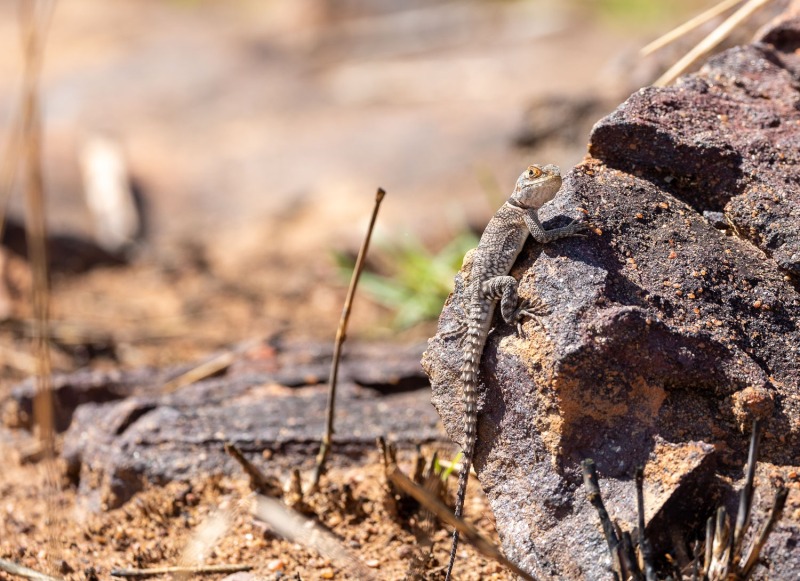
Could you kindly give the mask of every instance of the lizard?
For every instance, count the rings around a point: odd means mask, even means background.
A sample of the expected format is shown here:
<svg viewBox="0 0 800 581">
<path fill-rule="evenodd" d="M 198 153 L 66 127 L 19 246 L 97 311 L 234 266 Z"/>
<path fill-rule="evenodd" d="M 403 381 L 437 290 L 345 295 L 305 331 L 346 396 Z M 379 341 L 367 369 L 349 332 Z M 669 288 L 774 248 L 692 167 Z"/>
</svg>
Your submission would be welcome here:
<svg viewBox="0 0 800 581">
<path fill-rule="evenodd" d="M 538 218 L 538 210 L 545 203 L 553 199 L 561 187 L 562 181 L 559 168 L 554 165 L 530 165 L 520 176 L 510 197 L 490 220 L 481 237 L 477 248 L 472 251 L 472 260 L 465 277 L 466 321 L 461 323 L 463 358 L 460 377 L 463 391 L 464 415 L 464 433 L 463 460 L 460 472 L 454 513 L 459 519 L 462 515 L 467 485 L 477 437 L 477 391 L 479 370 L 485 344 L 491 328 L 495 309 L 499 300 L 502 318 L 507 323 L 516 325 L 518 334 L 522 335 L 522 322 L 525 317 L 536 317 L 544 306 L 537 300 L 520 300 L 517 291 L 518 282 L 509 273 L 530 234 L 537 243 L 545 244 L 561 238 L 575 235 L 586 229 L 586 225 L 578 219 L 563 227 L 545 230 Z M 459 533 L 457 528 L 453 534 L 446 581 L 450 580 L 459 540 Z"/>
</svg>

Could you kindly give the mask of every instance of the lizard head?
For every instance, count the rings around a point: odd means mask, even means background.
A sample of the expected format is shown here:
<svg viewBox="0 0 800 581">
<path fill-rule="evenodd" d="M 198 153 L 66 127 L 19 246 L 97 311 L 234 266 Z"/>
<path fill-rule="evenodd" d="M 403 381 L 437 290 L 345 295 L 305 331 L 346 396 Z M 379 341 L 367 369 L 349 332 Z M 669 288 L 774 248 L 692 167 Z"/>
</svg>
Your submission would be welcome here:
<svg viewBox="0 0 800 581">
<path fill-rule="evenodd" d="M 523 208 L 538 208 L 555 197 L 561 186 L 562 181 L 559 168 L 554 165 L 530 165 L 518 178 L 514 191 L 511 196 L 512 203 Z"/>
</svg>

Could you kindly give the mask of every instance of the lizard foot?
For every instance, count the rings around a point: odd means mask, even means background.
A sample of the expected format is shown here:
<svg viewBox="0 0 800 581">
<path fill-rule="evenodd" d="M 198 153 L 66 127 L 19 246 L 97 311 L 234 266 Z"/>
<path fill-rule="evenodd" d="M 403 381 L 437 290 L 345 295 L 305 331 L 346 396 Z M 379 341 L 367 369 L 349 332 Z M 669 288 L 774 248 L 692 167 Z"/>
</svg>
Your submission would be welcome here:
<svg viewBox="0 0 800 581">
<path fill-rule="evenodd" d="M 521 337 L 524 336 L 522 325 L 526 318 L 534 319 L 538 326 L 543 327 L 539 317 L 549 314 L 550 310 L 539 298 L 523 299 L 514 313 L 513 320 L 516 324 L 517 330 L 517 335 Z"/>
<path fill-rule="evenodd" d="M 584 237 L 588 235 L 584 233 L 590 228 L 588 223 L 579 218 L 573 220 L 568 224 L 562 228 L 558 229 L 563 232 L 563 236 L 579 236 Z"/>
</svg>

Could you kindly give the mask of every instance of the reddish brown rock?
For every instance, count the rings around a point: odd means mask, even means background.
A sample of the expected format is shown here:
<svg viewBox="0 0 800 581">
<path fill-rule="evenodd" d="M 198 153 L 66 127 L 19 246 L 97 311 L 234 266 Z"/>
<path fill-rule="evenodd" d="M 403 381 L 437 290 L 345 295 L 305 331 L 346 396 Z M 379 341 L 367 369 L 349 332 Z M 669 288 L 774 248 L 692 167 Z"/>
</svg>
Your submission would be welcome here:
<svg viewBox="0 0 800 581">
<path fill-rule="evenodd" d="M 800 187 L 800 54 L 782 48 L 800 46 L 800 23 L 790 23 L 768 38 L 780 38 L 780 47 L 762 43 L 731 49 L 711 60 L 699 73 L 681 78 L 673 87 L 642 89 L 595 126 L 587 160 L 567 175 L 561 195 L 542 212 L 547 228 L 562 224 L 570 209 L 583 208 L 596 229 L 587 238 L 562 240 L 543 248 L 529 241 L 514 271 L 522 297 L 539 296 L 550 310 L 539 327 L 527 322 L 524 337 L 517 337 L 512 327 L 499 322 L 489 337 L 483 360 L 475 467 L 493 508 L 506 553 L 541 577 L 600 579 L 608 575 L 608 558 L 597 520 L 581 486 L 579 461 L 590 456 L 597 464 L 606 501 L 632 520 L 635 466 L 648 465 L 649 486 L 665 491 L 647 530 L 671 531 L 687 521 L 701 527 L 717 498 L 729 503 L 735 497 L 723 476 L 738 478 L 745 458 L 750 424 L 755 417 L 766 420 L 761 459 L 787 469 L 800 465 Z M 459 379 L 462 352 L 457 341 L 439 334 L 431 340 L 423 362 L 433 385 L 433 401 L 451 438 L 460 441 L 464 430 Z M 800 547 L 782 547 L 780 534 L 798 535 L 800 519 L 788 513 L 765 552 L 799 561 Z M 440 318 L 440 331 L 452 329 L 456 302 L 463 301 L 458 283 Z M 674 450 L 698 450 L 698 461 L 674 461 Z M 722 211 L 729 227 L 720 229 L 703 215 Z M 671 535 L 656 536 L 657 551 L 673 551 Z M 760 570 L 759 578 L 784 579 L 777 568 Z"/>
</svg>

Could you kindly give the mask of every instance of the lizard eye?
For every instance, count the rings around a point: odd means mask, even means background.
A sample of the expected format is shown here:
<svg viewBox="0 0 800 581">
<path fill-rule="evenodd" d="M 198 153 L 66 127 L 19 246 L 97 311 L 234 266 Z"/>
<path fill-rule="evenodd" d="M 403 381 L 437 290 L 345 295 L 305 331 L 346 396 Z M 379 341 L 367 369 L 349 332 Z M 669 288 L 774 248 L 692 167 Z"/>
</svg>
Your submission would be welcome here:
<svg viewBox="0 0 800 581">
<path fill-rule="evenodd" d="M 527 175 L 528 178 L 537 178 L 542 175 L 542 171 L 539 168 L 532 166 L 528 168 Z"/>
</svg>

